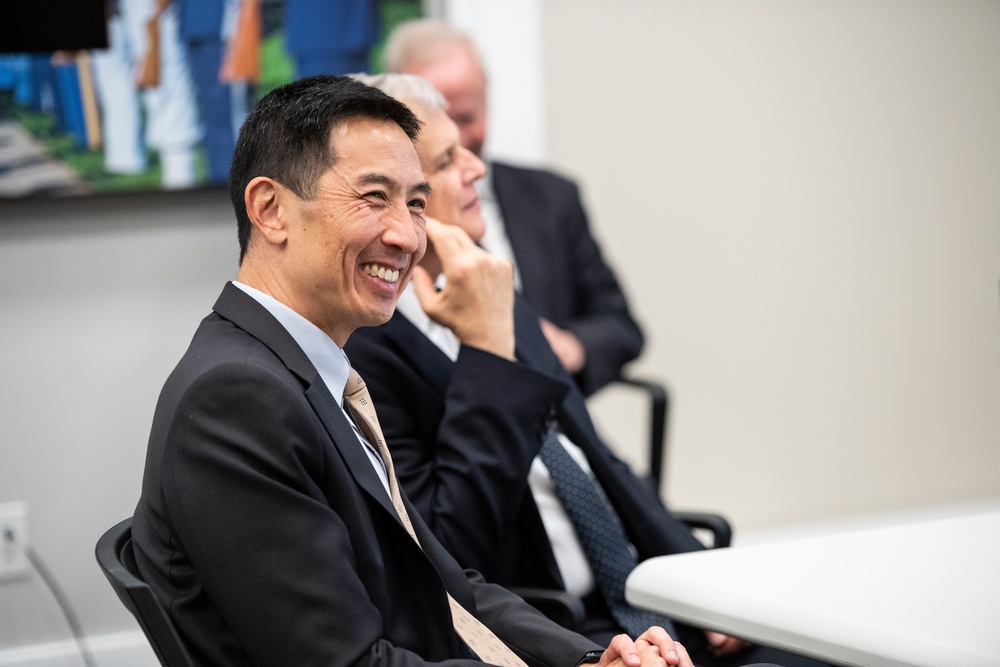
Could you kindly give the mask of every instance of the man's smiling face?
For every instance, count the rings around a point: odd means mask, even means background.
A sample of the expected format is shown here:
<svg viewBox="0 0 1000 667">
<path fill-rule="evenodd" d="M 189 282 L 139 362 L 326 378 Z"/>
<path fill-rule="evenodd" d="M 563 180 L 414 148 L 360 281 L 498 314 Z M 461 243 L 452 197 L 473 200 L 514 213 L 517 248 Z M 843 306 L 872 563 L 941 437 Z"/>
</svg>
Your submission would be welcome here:
<svg viewBox="0 0 1000 667">
<path fill-rule="evenodd" d="M 325 331 L 342 347 L 355 328 L 383 324 L 392 316 L 398 297 L 427 246 L 424 213 L 429 187 L 424 180 L 414 145 L 398 125 L 392 122 L 356 116 L 337 124 L 330 133 L 336 157 L 334 164 L 319 178 L 313 199 L 303 199 L 283 188 L 282 198 L 287 234 L 285 249 L 285 291 L 290 306 Z"/>
</svg>

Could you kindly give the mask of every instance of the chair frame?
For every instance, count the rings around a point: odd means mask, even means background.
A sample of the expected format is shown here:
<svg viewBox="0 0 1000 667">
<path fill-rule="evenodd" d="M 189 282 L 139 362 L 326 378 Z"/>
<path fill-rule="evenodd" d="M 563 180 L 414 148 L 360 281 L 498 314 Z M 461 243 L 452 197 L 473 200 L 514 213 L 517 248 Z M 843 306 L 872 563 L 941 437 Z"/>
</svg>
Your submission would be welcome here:
<svg viewBox="0 0 1000 667">
<path fill-rule="evenodd" d="M 148 585 L 140 578 L 136 567 L 131 537 L 132 518 L 128 517 L 106 531 L 97 542 L 95 553 L 98 564 L 121 601 L 137 621 L 163 667 L 193 667 L 194 663 L 184 645 L 166 611 L 156 598 Z"/>
<path fill-rule="evenodd" d="M 666 456 L 667 444 L 667 426 L 670 409 L 670 397 L 666 386 L 659 382 L 642 378 L 623 375 L 611 383 L 620 384 L 643 391 L 648 395 L 650 420 L 649 425 L 648 453 L 649 461 L 649 474 L 658 493 L 663 493 L 665 486 L 663 467 Z"/>
</svg>

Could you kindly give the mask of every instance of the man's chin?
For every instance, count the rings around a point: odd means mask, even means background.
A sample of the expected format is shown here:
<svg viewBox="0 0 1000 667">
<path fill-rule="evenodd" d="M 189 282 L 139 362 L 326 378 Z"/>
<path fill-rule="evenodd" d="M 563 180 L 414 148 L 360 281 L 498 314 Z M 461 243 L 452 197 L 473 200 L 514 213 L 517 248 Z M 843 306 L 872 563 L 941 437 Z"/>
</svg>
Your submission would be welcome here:
<svg viewBox="0 0 1000 667">
<path fill-rule="evenodd" d="M 379 326 L 388 322 L 392 317 L 395 311 L 397 299 L 392 300 L 391 307 L 383 307 L 370 313 L 370 315 L 362 326 L 369 326 L 367 327 Z"/>
</svg>

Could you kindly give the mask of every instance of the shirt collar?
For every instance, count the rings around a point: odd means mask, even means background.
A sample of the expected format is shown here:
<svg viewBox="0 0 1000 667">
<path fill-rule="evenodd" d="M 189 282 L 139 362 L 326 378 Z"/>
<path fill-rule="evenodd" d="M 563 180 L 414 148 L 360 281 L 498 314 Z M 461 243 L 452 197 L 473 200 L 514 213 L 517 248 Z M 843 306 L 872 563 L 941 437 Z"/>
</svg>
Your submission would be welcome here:
<svg viewBox="0 0 1000 667">
<path fill-rule="evenodd" d="M 259 290 L 234 280 L 233 284 L 261 304 L 284 327 L 307 356 L 338 403 L 343 409 L 343 395 L 350 369 L 350 363 L 346 355 L 327 334 L 307 319 L 286 305 Z"/>
<path fill-rule="evenodd" d="M 428 338 L 453 361 L 457 359 L 460 346 L 460 341 L 450 329 L 431 320 L 424 311 L 411 285 L 407 287 L 401 294 L 396 307 L 397 311 L 405 317 L 422 333 Z"/>
</svg>

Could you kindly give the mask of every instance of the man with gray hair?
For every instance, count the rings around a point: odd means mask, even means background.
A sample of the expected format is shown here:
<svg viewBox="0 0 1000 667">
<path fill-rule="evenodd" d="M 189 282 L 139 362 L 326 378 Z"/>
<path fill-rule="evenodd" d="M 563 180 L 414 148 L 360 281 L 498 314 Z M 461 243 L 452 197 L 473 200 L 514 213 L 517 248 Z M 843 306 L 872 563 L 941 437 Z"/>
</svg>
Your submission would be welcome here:
<svg viewBox="0 0 1000 667">
<path fill-rule="evenodd" d="M 629 311 L 626 298 L 612 269 L 608 266 L 590 230 L 577 185 L 554 172 L 489 161 L 487 176 L 477 184 L 488 228 L 480 244 L 491 253 L 514 261 L 516 282 L 543 320 L 543 332 L 565 368 L 588 396 L 619 376 L 624 365 L 640 355 L 644 336 Z M 474 45 L 467 34 L 437 20 L 417 20 L 400 24 L 386 42 L 385 63 L 387 71 L 416 74 L 430 81 L 447 98 L 449 114 L 459 128 L 462 146 L 482 157 L 487 125 L 486 72 Z"/>
<path fill-rule="evenodd" d="M 764 661 L 789 667 L 815 667 L 818 663 L 767 648 L 749 646 L 734 637 L 674 624 L 672 620 L 628 605 L 624 597 L 624 579 L 640 559 L 704 548 L 658 498 L 653 488 L 637 478 L 602 442 L 589 419 L 584 398 L 560 364 L 541 331 L 538 317 L 524 298 L 513 293 L 510 264 L 476 247 L 486 227 L 474 183 L 486 172 L 482 161 L 460 144 L 458 128 L 447 114 L 444 99 L 426 80 L 412 75 L 393 73 L 355 76 L 397 98 L 417 114 L 423 129 L 415 144 L 422 171 L 431 189 L 426 208 L 428 223 L 441 222 L 453 235 L 431 239 L 411 287 L 401 290 L 398 307 L 387 323 L 357 330 L 344 349 L 365 379 L 380 416 L 401 485 L 428 526 L 459 563 L 504 586 L 567 591 L 582 598 L 585 613 L 575 629 L 603 646 L 621 631 L 637 637 L 649 626 L 661 627 L 682 643 L 700 667 L 726 667 Z"/>
</svg>

